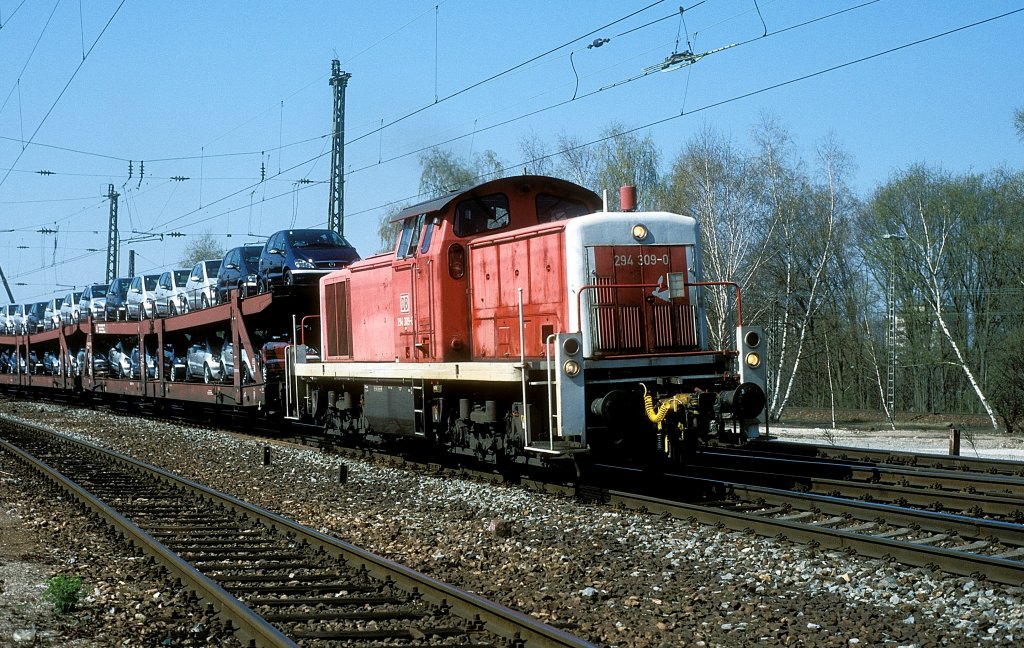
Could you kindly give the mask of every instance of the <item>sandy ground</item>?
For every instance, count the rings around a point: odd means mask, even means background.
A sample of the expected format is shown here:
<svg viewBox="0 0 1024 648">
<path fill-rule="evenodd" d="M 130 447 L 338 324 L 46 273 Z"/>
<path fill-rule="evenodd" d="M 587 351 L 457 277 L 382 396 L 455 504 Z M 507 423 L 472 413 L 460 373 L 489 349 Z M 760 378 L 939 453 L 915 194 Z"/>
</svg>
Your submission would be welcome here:
<svg viewBox="0 0 1024 648">
<path fill-rule="evenodd" d="M 949 451 L 949 431 L 937 429 L 908 429 L 897 426 L 897 430 L 872 430 L 831 429 L 818 427 L 783 427 L 771 427 L 770 435 L 786 441 L 814 443 L 827 443 L 832 445 L 939 454 L 946 455 Z M 960 442 L 960 456 L 1003 459 L 1024 461 L 1024 437 L 988 432 L 962 432 Z"/>
</svg>

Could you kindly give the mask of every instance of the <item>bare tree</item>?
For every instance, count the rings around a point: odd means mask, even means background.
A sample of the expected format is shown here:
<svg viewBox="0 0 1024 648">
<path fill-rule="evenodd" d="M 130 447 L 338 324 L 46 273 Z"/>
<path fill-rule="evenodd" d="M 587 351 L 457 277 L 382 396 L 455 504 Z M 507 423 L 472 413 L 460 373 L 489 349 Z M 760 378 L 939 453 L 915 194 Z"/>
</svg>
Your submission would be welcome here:
<svg viewBox="0 0 1024 648">
<path fill-rule="evenodd" d="M 207 230 L 202 233 L 189 240 L 184 249 L 182 258 L 180 260 L 181 267 L 185 267 L 190 268 L 200 261 L 216 259 L 221 259 L 224 255 L 225 251 L 223 247 L 214 236 L 211 231 Z"/>
<path fill-rule="evenodd" d="M 804 187 L 809 203 L 800 201 L 788 208 L 776 203 L 780 213 L 779 224 L 781 236 L 777 238 L 785 274 L 786 302 L 794 308 L 783 308 L 782 347 L 776 361 L 775 384 L 771 399 L 770 413 L 776 421 L 780 418 L 790 398 L 803 357 L 811 321 L 822 304 L 827 273 L 836 254 L 839 232 L 842 228 L 846 213 L 848 192 L 843 181 L 846 165 L 846 156 L 830 138 L 819 146 L 818 153 L 825 184 L 818 188 Z M 796 331 L 796 340 L 792 349 L 787 349 L 785 342 L 789 330 L 790 317 Z M 780 174 L 770 169 L 770 176 L 773 186 Z M 780 391 L 781 378 L 788 373 L 784 390 Z M 773 196 L 781 192 L 773 187 Z"/>
<path fill-rule="evenodd" d="M 556 147 L 558 151 L 554 174 L 582 186 L 597 190 L 598 186 L 596 174 L 597 160 L 595 152 L 592 147 L 580 140 L 580 138 L 563 133 L 558 137 Z"/>
<path fill-rule="evenodd" d="M 609 191 L 610 208 L 617 209 L 619 200 L 618 189 L 624 185 L 634 185 L 637 189 L 637 208 L 646 208 L 652 206 L 657 200 L 660 191 L 659 152 L 650 136 L 640 137 L 634 132 L 628 132 L 619 124 L 612 124 L 603 132 L 604 138 L 597 147 L 596 178 L 596 188 Z"/>
<path fill-rule="evenodd" d="M 745 293 L 767 257 L 766 245 L 771 237 L 765 235 L 762 209 L 757 202 L 749 171 L 750 161 L 735 149 L 732 143 L 706 126 L 690 140 L 677 158 L 667 178 L 663 208 L 692 216 L 698 221 L 701 238 L 701 266 L 703 280 L 733 282 L 740 285 L 741 293 Z M 722 347 L 730 343 L 735 316 L 735 300 L 732 292 L 722 289 L 707 289 L 705 293 L 709 333 L 713 345 Z"/>
<path fill-rule="evenodd" d="M 546 142 L 539 137 L 534 131 L 527 135 L 520 138 L 519 147 L 524 162 L 523 173 L 525 174 L 549 176 L 555 174 L 554 156 Z"/>
<path fill-rule="evenodd" d="M 923 202 L 919 199 L 917 206 L 921 230 L 908 232 L 908 242 L 915 248 L 924 264 L 925 298 L 944 336 L 954 353 L 958 363 L 991 421 L 993 428 L 998 428 L 995 412 L 985 396 L 977 379 L 966 361 L 958 343 L 951 332 L 944 313 L 945 277 L 942 269 L 953 225 L 950 212 L 945 209 L 939 209 L 937 214 L 926 214 Z"/>
</svg>

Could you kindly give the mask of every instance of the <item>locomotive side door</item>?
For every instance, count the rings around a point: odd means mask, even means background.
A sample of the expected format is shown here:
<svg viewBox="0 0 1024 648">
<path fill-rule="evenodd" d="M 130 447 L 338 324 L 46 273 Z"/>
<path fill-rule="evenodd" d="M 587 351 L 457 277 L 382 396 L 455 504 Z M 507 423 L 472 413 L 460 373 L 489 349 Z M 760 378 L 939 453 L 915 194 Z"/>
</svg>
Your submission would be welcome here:
<svg viewBox="0 0 1024 648">
<path fill-rule="evenodd" d="M 434 283 L 432 275 L 435 269 L 431 258 L 426 253 L 429 248 L 433 233 L 436 228 L 435 224 L 425 213 L 405 219 L 393 266 L 395 274 L 395 299 L 396 325 L 398 329 L 396 356 L 402 361 L 422 361 L 435 359 L 437 350 L 434 344 Z"/>
</svg>

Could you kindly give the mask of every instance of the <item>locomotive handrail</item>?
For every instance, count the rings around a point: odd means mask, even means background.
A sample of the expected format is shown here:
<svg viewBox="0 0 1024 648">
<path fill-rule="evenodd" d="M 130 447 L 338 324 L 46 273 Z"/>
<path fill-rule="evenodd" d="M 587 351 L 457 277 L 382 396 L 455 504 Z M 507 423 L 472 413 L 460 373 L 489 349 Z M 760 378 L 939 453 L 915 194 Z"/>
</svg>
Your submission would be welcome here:
<svg viewBox="0 0 1024 648">
<path fill-rule="evenodd" d="M 613 288 L 657 288 L 661 283 L 656 283 L 652 284 L 587 284 L 580 287 L 576 295 L 577 307 L 577 324 L 576 331 L 582 334 L 582 297 L 584 292 L 592 289 Z M 737 325 L 742 327 L 743 321 L 742 314 L 741 289 L 739 283 L 728 281 L 713 281 L 709 282 L 691 282 L 684 283 L 684 287 L 725 286 L 731 286 L 735 288 L 736 292 L 737 314 Z"/>
<path fill-rule="evenodd" d="M 319 314 L 311 314 L 303 317 L 300 322 L 300 343 L 305 345 L 305 341 L 304 341 L 306 321 L 308 319 L 317 319 L 321 318 Z M 317 344 L 322 347 L 322 342 Z M 322 358 L 325 356 L 321 355 L 320 357 Z"/>
</svg>

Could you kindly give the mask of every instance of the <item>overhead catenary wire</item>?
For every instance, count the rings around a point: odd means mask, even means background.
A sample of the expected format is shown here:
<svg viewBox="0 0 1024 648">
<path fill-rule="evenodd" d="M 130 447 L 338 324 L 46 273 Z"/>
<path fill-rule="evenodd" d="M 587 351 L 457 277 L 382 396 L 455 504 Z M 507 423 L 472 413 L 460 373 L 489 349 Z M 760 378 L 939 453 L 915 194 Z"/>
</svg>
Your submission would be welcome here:
<svg viewBox="0 0 1024 648">
<path fill-rule="evenodd" d="M 1021 10 L 1017 10 L 983 21 L 952 30 L 910 43 L 852 61 L 839 65 L 828 68 L 806 75 L 766 87 L 725 100 L 704 106 L 688 111 L 684 109 L 680 111 L 679 115 L 660 120 L 631 129 L 623 132 L 634 132 L 634 131 L 652 127 L 679 117 L 693 114 L 720 105 L 748 97 L 792 83 L 803 80 L 850 65 L 874 58 L 880 56 L 914 45 L 959 31 L 974 26 L 1016 13 Z M 795 28 L 795 26 L 791 26 L 784 29 L 777 30 L 770 33 L 773 34 L 779 33 Z M 586 145 L 593 145 L 608 138 L 603 138 L 586 143 Z M 355 212 L 348 215 L 353 216 L 359 213 L 365 213 L 365 211 L 372 211 L 373 208 L 360 212 Z M 264 199 L 268 200 L 275 198 L 272 196 Z M 474 128 L 474 132 L 478 132 L 484 128 L 478 130 Z M 316 158 L 311 158 L 308 162 L 318 159 Z M 848 11 L 854 8 L 849 8 L 842 11 Z M 869 2 L 857 7 L 873 3 Z M 825 17 L 814 19 L 819 21 Z M 464 133 L 463 137 L 471 135 Z M 403 155 L 408 155 L 412 153 L 407 153 Z M 485 127 L 492 128 L 496 126 Z"/>
<path fill-rule="evenodd" d="M 28 143 L 31 143 L 60 101 L 82 68 L 88 57 L 105 33 L 127 0 L 121 0 L 121 1 L 108 20 L 88 50 L 83 56 L 82 60 L 76 68 L 31 135 L 28 139 Z M 12 170 L 18 164 L 25 150 L 24 147 L 11 165 Z M 0 180 L 0 187 L 2 187 L 10 175 L 11 171 L 9 169 Z"/>
<path fill-rule="evenodd" d="M 675 114 L 641 125 L 637 126 L 532 160 L 525 160 L 508 165 L 504 170 L 516 168 L 569 151 L 594 145 L 624 135 L 665 124 L 686 116 L 695 114 L 837 70 L 860 63 L 1013 15 L 1024 10 L 1021 8 L 939 33 L 833 66 L 689 110 L 684 109 Z M 457 141 L 481 132 L 500 127 L 521 119 L 570 103 L 570 99 L 549 106 L 465 133 L 449 139 L 384 159 L 381 164 L 387 163 Z M 362 210 L 347 212 L 346 219 L 396 204 L 420 198 L 421 194 L 414 195 Z M 215 214 L 207 215 L 197 221 L 175 225 L 179 228 L 188 228 L 207 220 L 250 207 L 246 205 Z M 578 99 L 634 81 L 650 74 L 646 72 L 600 88 Z M 165 222 L 162 227 L 167 227 L 197 213 L 199 209 L 192 211 Z M 207 205 L 219 203 L 254 187 L 249 186 L 232 193 Z M 291 191 L 264 198 L 259 202 L 265 202 L 289 195 Z M 281 172 L 286 173 L 312 161 L 315 157 L 299 163 Z M 373 167 L 378 164 L 371 164 L 347 172 L 348 175 Z M 878 0 L 873 0 L 856 6 L 861 8 Z M 769 36 L 791 29 L 785 28 L 768 34 Z M 802 23 L 809 24 L 819 19 Z M 836 15 L 844 10 L 829 15 Z"/>
</svg>

